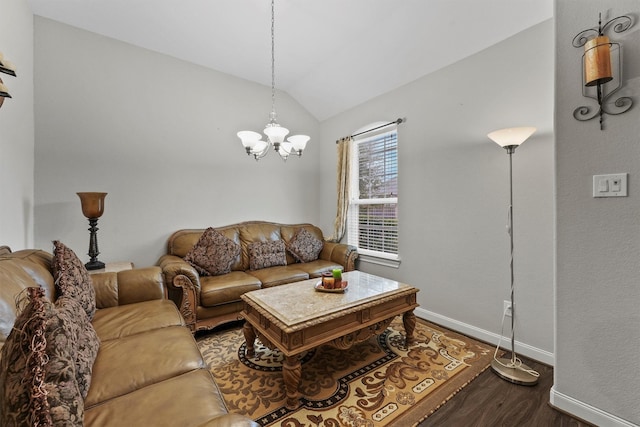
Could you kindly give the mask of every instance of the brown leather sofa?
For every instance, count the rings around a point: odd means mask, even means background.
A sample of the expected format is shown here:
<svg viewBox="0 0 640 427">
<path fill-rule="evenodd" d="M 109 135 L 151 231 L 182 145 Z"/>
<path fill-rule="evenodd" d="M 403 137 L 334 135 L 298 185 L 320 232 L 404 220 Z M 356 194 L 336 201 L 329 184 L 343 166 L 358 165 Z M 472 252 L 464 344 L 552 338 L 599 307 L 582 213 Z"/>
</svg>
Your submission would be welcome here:
<svg viewBox="0 0 640 427">
<path fill-rule="evenodd" d="M 207 369 L 190 330 L 186 326 L 174 303 L 166 298 L 163 276 L 160 267 L 150 267 L 112 273 L 98 273 L 91 276 L 95 291 L 97 308 L 92 323 L 100 342 L 91 377 L 90 387 L 84 401 L 84 426 L 258 426 L 246 417 L 228 413 L 214 379 Z M 23 250 L 12 253 L 4 246 L 0 251 L 0 349 L 4 345 L 16 319 L 15 299 L 26 287 L 43 287 L 45 296 L 52 301 L 56 299 L 53 275 L 51 271 L 52 255 L 42 250 Z"/>
<path fill-rule="evenodd" d="M 356 248 L 349 245 L 325 241 L 321 229 L 311 224 L 283 224 L 261 221 L 251 221 L 214 228 L 219 232 L 240 246 L 241 250 L 231 265 L 229 273 L 212 276 L 201 276 L 195 268 L 184 259 L 204 233 L 205 229 L 185 229 L 174 232 L 169 238 L 167 244 L 167 253 L 159 259 L 157 265 L 162 268 L 169 293 L 169 297 L 175 301 L 187 324 L 194 331 L 210 329 L 224 323 L 238 320 L 242 305 L 240 296 L 245 292 L 318 277 L 324 272 L 339 268 L 348 271 L 354 270 L 358 254 Z M 286 264 L 253 270 L 250 269 L 250 245 L 255 242 L 273 242 L 282 240 L 287 248 L 302 227 L 323 243 L 321 251 L 317 259 L 309 262 L 298 262 L 290 252 L 286 250 Z"/>
</svg>

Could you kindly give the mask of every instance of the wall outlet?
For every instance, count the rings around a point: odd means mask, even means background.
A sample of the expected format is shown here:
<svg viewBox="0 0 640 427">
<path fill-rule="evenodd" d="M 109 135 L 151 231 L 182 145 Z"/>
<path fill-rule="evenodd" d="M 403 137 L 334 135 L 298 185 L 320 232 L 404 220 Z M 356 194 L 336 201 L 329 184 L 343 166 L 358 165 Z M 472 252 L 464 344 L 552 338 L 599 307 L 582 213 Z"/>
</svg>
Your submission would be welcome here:
<svg viewBox="0 0 640 427">
<path fill-rule="evenodd" d="M 504 300 L 503 303 L 503 311 L 504 315 L 510 317 L 513 315 L 512 310 L 512 306 L 510 301 L 506 300 Z"/>
</svg>

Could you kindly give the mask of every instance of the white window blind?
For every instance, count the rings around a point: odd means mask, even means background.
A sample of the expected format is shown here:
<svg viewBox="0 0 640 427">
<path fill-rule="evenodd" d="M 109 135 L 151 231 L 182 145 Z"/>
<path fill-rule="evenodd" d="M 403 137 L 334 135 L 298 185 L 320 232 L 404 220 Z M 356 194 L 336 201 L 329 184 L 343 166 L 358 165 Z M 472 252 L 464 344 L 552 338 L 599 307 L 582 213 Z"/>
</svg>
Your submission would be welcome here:
<svg viewBox="0 0 640 427">
<path fill-rule="evenodd" d="M 398 149 L 397 132 L 394 130 L 354 141 L 351 154 L 351 184 L 350 191 L 351 197 L 348 215 L 348 243 L 354 245 L 362 254 L 394 259 L 398 259 Z"/>
</svg>

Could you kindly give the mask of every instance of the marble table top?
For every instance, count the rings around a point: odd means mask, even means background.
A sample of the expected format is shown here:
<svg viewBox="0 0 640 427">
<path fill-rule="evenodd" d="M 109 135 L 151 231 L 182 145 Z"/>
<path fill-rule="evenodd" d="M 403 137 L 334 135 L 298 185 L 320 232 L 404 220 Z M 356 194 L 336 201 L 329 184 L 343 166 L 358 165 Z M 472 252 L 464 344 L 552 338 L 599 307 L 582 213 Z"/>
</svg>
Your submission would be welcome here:
<svg viewBox="0 0 640 427">
<path fill-rule="evenodd" d="M 348 281 L 348 288 L 342 293 L 332 293 L 316 291 L 314 286 L 322 280 L 318 278 L 252 291 L 243 295 L 242 299 L 263 309 L 285 325 L 291 327 L 323 317 L 338 313 L 343 313 L 347 310 L 372 302 L 383 300 L 387 296 L 391 297 L 397 294 L 417 292 L 415 288 L 403 283 L 362 272 L 358 270 L 342 273 L 342 281 Z"/>
</svg>

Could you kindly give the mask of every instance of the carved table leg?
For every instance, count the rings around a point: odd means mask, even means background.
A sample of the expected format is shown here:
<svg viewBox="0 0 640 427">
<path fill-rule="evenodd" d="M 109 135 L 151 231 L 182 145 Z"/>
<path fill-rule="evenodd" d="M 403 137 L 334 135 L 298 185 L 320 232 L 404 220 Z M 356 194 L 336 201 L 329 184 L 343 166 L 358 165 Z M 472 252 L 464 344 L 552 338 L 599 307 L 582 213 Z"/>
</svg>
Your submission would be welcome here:
<svg viewBox="0 0 640 427">
<path fill-rule="evenodd" d="M 413 312 L 413 310 L 403 313 L 403 322 L 406 335 L 406 345 L 408 346 L 415 341 L 414 337 L 414 333 L 416 322 L 416 317 Z"/>
<path fill-rule="evenodd" d="M 299 396 L 298 391 L 301 380 L 301 363 L 298 356 L 287 356 L 284 361 L 283 366 L 283 377 L 287 396 L 286 405 L 287 409 L 296 409 L 299 405 Z"/>
<path fill-rule="evenodd" d="M 245 337 L 246 345 L 246 356 L 250 358 L 255 356 L 255 351 L 254 346 L 255 344 L 256 334 L 251 324 L 248 321 L 244 323 L 243 332 Z"/>
</svg>

